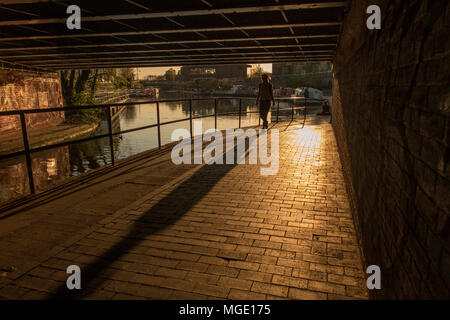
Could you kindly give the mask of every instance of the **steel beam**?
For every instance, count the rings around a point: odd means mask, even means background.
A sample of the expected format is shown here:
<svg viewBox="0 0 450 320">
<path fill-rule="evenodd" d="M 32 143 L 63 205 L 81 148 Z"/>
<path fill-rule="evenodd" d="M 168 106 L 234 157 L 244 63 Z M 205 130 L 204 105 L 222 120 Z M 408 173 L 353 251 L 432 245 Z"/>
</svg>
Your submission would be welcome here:
<svg viewBox="0 0 450 320">
<path fill-rule="evenodd" d="M 157 66 L 161 64 L 167 66 L 179 66 L 186 65 L 186 63 L 193 63 L 197 65 L 205 65 L 206 62 L 209 65 L 230 64 L 251 63 L 269 63 L 276 62 L 279 60 L 293 60 L 297 61 L 301 60 L 322 59 L 328 60 L 332 58 L 332 55 L 316 56 L 302 56 L 293 57 L 271 58 L 256 58 L 250 59 L 232 60 L 210 59 L 204 62 L 198 61 L 183 60 L 175 61 L 145 61 L 123 62 L 123 61 L 103 63 L 81 63 L 79 64 L 75 63 L 49 64 L 42 67 L 52 70 L 57 69 L 59 70 L 64 69 L 99 69 L 108 68 L 111 66 L 136 67 L 143 65 L 153 65 Z"/>
<path fill-rule="evenodd" d="M 210 61 L 214 60 L 229 61 L 227 60 L 234 61 L 247 60 L 272 58 L 301 58 L 305 56 L 299 52 L 296 52 L 292 54 L 282 55 L 266 54 L 262 56 L 252 56 L 230 57 L 222 57 L 206 56 L 199 58 L 178 58 L 172 59 L 168 56 L 164 58 L 151 59 L 151 57 L 149 57 L 145 60 L 140 61 L 142 63 L 149 62 L 153 62 L 164 61 L 176 63 L 187 61 L 207 63 Z M 84 62 L 78 63 L 75 61 L 71 62 L 67 62 L 62 60 L 60 64 L 57 63 L 39 64 L 39 66 L 46 67 L 51 66 L 55 66 L 63 64 L 91 65 L 95 65 L 110 64 L 115 62 L 107 62 L 109 61 L 101 62 L 97 61 L 93 62 Z M 323 51 L 308 51 L 311 53 L 322 53 L 332 55 L 333 51 L 331 50 L 325 50 Z M 131 61 L 128 59 L 124 59 L 123 63 L 128 63 L 132 64 L 139 61 Z"/>
<path fill-rule="evenodd" d="M 125 59 L 133 60 L 150 59 L 152 58 L 157 59 L 188 58 L 194 58 L 199 57 L 199 58 L 211 56 L 214 57 L 218 57 L 222 56 L 227 57 L 240 57 L 250 55 L 264 55 L 291 54 L 298 54 L 298 51 L 264 51 L 260 52 L 244 52 L 212 53 L 208 54 L 166 55 L 155 55 L 137 56 L 129 55 L 131 56 L 96 57 L 95 60 L 99 62 L 104 61 L 124 60 Z M 45 58 L 28 60 L 18 59 L 15 57 L 15 61 L 25 64 L 33 63 L 32 64 L 44 62 L 61 62 L 73 63 L 87 61 L 92 61 L 93 57 L 81 58 L 74 58 L 70 59 L 66 58 L 52 58 L 54 59 Z M 301 46 L 306 48 L 310 47 L 335 47 L 337 44 L 325 44 L 311 45 L 303 45 Z M 305 52 L 309 52 L 306 49 Z"/>
<path fill-rule="evenodd" d="M 218 39 L 196 40 L 191 40 L 151 42 L 118 43 L 98 44 L 80 45 L 58 46 L 47 46 L 33 47 L 11 48 L 1 48 L 0 52 L 22 51 L 43 50 L 73 49 L 93 48 L 112 47 L 142 46 L 168 45 L 169 44 L 173 45 L 182 44 L 190 44 L 224 42 L 256 41 L 279 40 L 301 39 L 316 38 L 323 38 L 336 36 L 338 35 L 316 35 L 318 36 L 310 35 L 297 36 L 260 37 L 244 38 L 232 38 Z M 170 48 L 165 50 L 170 51 Z"/>
<path fill-rule="evenodd" d="M 272 29 L 312 27 L 340 26 L 342 22 L 318 22 L 316 23 L 292 23 L 272 25 L 242 26 L 219 27 L 207 28 L 185 28 L 166 30 L 154 30 L 144 31 L 122 32 L 100 33 L 94 33 L 54 35 L 25 36 L 0 38 L 0 41 L 11 41 L 34 40 L 64 39 L 79 38 L 101 37 L 128 36 L 139 36 L 157 34 L 187 33 L 206 32 L 215 32 L 230 31 L 249 30 Z"/>
<path fill-rule="evenodd" d="M 86 69 L 103 68 L 116 68 L 143 67 L 170 66 L 178 65 L 183 66 L 198 66 L 200 67 L 205 66 L 205 63 L 194 62 L 190 61 L 181 61 L 177 62 L 167 61 L 156 61 L 154 62 L 114 63 L 103 65 L 96 65 L 95 63 L 87 65 L 85 64 L 70 64 L 57 66 L 48 68 L 52 70 Z M 207 65 L 225 65 L 241 63 L 266 63 L 289 62 L 297 62 L 320 61 L 332 61 L 332 55 L 325 56 L 319 56 L 288 58 L 261 58 L 249 60 L 233 60 L 229 61 L 219 60 L 209 60 Z"/>
<path fill-rule="evenodd" d="M 156 49 L 154 50 L 145 50 L 123 51 L 111 51 L 89 52 L 62 53 L 51 53 L 37 54 L 15 55 L 0 55 L 0 58 L 6 59 L 9 58 L 19 58 L 42 57 L 75 57 L 79 56 L 100 55 L 105 55 L 124 54 L 131 55 L 135 54 L 156 53 L 167 53 L 167 49 Z M 260 49 L 259 46 L 254 45 L 252 46 L 230 47 L 222 47 L 224 46 L 217 47 L 187 48 L 170 49 L 170 51 L 173 52 L 197 51 L 199 52 L 203 51 L 226 50 L 245 50 Z M 289 48 L 298 47 L 298 45 L 266 45 L 265 48 Z"/>
<path fill-rule="evenodd" d="M 333 8 L 346 7 L 346 1 L 330 2 L 321 2 L 309 1 L 311 2 L 300 4 L 272 5 L 262 6 L 238 7 L 215 9 L 209 9 L 189 10 L 165 12 L 153 12 L 138 14 L 123 14 L 103 16 L 87 16 L 83 17 L 83 22 L 111 21 L 132 20 L 174 17 L 193 16 L 217 15 L 224 14 L 249 13 L 267 12 L 283 10 L 285 11 L 306 9 Z M 41 24 L 50 24 L 65 23 L 67 18 L 68 17 L 62 17 L 60 18 L 34 19 L 7 21 L 0 21 L 0 26 L 34 25 Z"/>
</svg>

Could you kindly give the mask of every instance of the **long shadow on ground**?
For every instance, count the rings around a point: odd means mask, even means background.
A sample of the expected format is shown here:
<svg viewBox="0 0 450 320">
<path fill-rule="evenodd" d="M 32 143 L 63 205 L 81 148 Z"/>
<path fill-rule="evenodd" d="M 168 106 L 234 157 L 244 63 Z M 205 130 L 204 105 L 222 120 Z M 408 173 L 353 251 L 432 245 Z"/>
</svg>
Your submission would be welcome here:
<svg viewBox="0 0 450 320">
<path fill-rule="evenodd" d="M 173 224 L 185 214 L 201 200 L 214 186 L 217 183 L 233 169 L 236 165 L 223 164 L 219 165 L 214 164 L 204 166 L 198 170 L 189 178 L 183 182 L 167 195 L 159 201 L 150 209 L 141 215 L 133 224 L 129 232 L 118 242 L 93 262 L 86 266 L 82 267 L 82 290 L 68 290 L 65 281 L 51 298 L 75 299 L 84 297 L 89 295 L 101 286 L 106 279 L 102 280 L 101 275 L 103 271 L 116 261 L 127 254 L 149 236 L 163 230 Z M 236 160 L 236 147 L 223 154 L 224 164 L 227 153 L 234 152 Z M 248 143 L 246 143 L 246 153 L 248 150 Z"/>
</svg>

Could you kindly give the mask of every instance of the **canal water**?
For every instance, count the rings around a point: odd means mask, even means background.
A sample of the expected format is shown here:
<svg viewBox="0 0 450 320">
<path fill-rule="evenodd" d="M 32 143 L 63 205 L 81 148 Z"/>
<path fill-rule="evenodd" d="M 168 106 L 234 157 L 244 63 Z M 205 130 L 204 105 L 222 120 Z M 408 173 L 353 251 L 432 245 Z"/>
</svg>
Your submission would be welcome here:
<svg viewBox="0 0 450 320">
<path fill-rule="evenodd" d="M 36 190 L 40 190 L 59 183 L 67 178 L 85 173 L 91 170 L 111 163 L 111 156 L 109 138 L 102 138 L 32 154 L 32 162 L 33 174 Z M 24 156 L 0 162 L 0 204 L 30 193 L 29 192 L 27 168 Z M 113 140 L 115 160 L 120 160 L 158 147 L 157 127 L 113 136 Z M 141 103 L 145 100 L 132 100 L 137 104 L 128 106 L 113 120 L 113 132 L 117 132 L 158 123 L 156 103 Z M 160 123 L 189 118 L 190 102 L 188 100 L 177 102 L 160 102 Z M 255 98 L 242 99 L 242 108 L 241 127 L 258 125 L 258 113 L 250 113 L 258 110 L 255 104 Z M 198 101 L 192 101 L 192 108 L 193 116 L 208 115 L 214 115 L 214 99 Z M 175 129 L 182 128 L 189 130 L 190 126 L 190 120 L 161 126 L 161 137 L 162 145 L 172 142 L 170 137 Z M 217 113 L 239 112 L 239 99 L 230 98 L 218 99 Z M 237 115 L 223 115 L 218 117 L 217 122 L 218 129 L 235 128 L 239 127 L 239 120 Z M 203 132 L 214 127 L 214 116 L 201 119 Z M 105 118 L 90 136 L 103 134 L 107 133 L 107 122 Z M 171 94 L 162 92 L 158 99 L 185 99 L 179 94 Z M 281 103 L 279 108 L 289 108 L 288 103 Z"/>
</svg>

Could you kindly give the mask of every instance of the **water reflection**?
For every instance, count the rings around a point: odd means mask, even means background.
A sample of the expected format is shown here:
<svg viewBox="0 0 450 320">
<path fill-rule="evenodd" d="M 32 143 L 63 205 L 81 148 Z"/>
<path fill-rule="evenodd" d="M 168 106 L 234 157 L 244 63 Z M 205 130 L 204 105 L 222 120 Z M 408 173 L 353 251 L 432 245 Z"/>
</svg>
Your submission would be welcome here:
<svg viewBox="0 0 450 320">
<path fill-rule="evenodd" d="M 66 146 L 35 154 L 32 158 L 32 167 L 35 185 L 36 189 L 39 190 L 55 184 L 71 176 L 71 166 L 69 158 L 69 147 Z M 8 200 L 17 198 L 27 194 L 30 192 L 28 180 L 27 166 L 24 157 L 17 157 L 0 163 L 0 202 L 4 202 Z"/>
</svg>

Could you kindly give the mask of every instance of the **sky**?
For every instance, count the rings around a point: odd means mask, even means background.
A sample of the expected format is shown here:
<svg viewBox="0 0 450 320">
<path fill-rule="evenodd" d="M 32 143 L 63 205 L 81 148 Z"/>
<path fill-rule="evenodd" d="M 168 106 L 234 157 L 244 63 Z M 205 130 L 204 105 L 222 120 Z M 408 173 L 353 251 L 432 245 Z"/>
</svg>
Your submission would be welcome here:
<svg viewBox="0 0 450 320">
<path fill-rule="evenodd" d="M 146 76 L 151 75 L 163 75 L 168 69 L 172 68 L 176 70 L 177 72 L 181 67 L 179 66 L 176 66 L 172 67 L 160 67 L 142 68 L 138 68 L 139 74 L 139 79 L 144 79 Z M 271 73 L 272 71 L 272 64 L 260 64 L 261 66 L 266 72 Z M 256 65 L 257 64 L 252 64 L 252 67 Z"/>
</svg>

